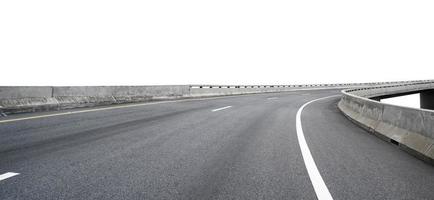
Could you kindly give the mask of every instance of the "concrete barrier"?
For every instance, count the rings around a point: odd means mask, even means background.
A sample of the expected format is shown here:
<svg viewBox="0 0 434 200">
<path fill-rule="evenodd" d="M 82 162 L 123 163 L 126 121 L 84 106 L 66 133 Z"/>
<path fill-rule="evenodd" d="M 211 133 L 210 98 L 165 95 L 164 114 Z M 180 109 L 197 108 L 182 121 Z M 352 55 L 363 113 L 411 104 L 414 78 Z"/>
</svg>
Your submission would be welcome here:
<svg viewBox="0 0 434 200">
<path fill-rule="evenodd" d="M 185 97 L 190 91 L 190 86 L 77 86 L 73 87 L 0 87 L 0 112 L 6 114 L 30 112 L 67 109 L 71 108 L 88 107 L 123 103 L 146 102 L 144 101 L 162 100 L 177 99 Z"/>
<path fill-rule="evenodd" d="M 14 87 L 0 86 L 0 115 L 7 114 L 66 109 L 70 108 L 87 107 L 124 103 L 130 103 L 163 100 L 217 96 L 250 94 L 259 93 L 291 91 L 305 89 L 346 88 L 354 88 L 372 85 L 374 83 L 357 83 L 353 84 L 325 84 L 303 85 L 179 85 L 157 86 L 84 86 L 62 87 Z M 387 83 L 375 83 L 375 85 L 381 84 L 384 85 Z"/>
<path fill-rule="evenodd" d="M 53 106 L 57 105 L 57 101 L 51 98 L 53 90 L 52 87 L 0 87 L 0 115 L 4 112 L 6 113 L 29 112 L 33 112 L 41 110 L 51 110 Z"/>
<path fill-rule="evenodd" d="M 402 84 L 386 86 L 343 90 L 342 92 L 343 96 L 338 106 L 344 115 L 363 128 L 376 135 L 382 139 L 397 145 L 404 150 L 429 163 L 434 165 L 434 111 L 422 109 L 412 108 L 394 105 L 384 103 L 370 99 L 383 96 L 394 95 L 402 93 L 410 93 L 417 92 L 434 88 L 434 82 L 430 81 L 421 81 Z"/>
</svg>

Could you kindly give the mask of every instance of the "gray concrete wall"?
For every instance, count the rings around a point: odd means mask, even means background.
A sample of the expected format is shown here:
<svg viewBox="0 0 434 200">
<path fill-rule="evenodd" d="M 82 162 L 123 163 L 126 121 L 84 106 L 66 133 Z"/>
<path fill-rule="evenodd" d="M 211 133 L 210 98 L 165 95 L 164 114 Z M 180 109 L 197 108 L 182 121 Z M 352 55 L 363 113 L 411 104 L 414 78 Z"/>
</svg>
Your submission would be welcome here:
<svg viewBox="0 0 434 200">
<path fill-rule="evenodd" d="M 424 160 L 432 164 L 434 163 L 434 111 L 421 109 L 411 108 L 400 106 L 392 105 L 369 99 L 379 96 L 425 90 L 434 88 L 434 82 L 430 81 L 415 82 L 384 87 L 375 87 L 359 89 L 352 89 L 342 91 L 343 96 L 338 105 L 339 109 L 350 119 L 362 127 L 383 139 L 399 146 L 403 149 Z"/>
<path fill-rule="evenodd" d="M 0 87 L 0 112 L 7 114 L 29 112 L 66 109 L 68 108 L 87 107 L 112 104 L 140 102 L 167 99 L 174 99 L 188 97 L 190 92 L 190 86 L 178 86 L 173 86 L 85 86 L 63 87 Z"/>
<path fill-rule="evenodd" d="M 0 87 L 0 100 L 3 99 L 24 98 L 31 97 L 38 98 L 51 97 L 52 95 L 52 87 L 39 86 L 31 87 L 14 87 L 2 86 L 4 87 Z"/>
<path fill-rule="evenodd" d="M 40 110 L 50 110 L 53 106 L 57 104 L 56 100 L 52 98 L 52 94 L 53 90 L 52 87 L 9 87 L 5 86 L 0 88 L 0 112 L 32 112 Z"/>
<path fill-rule="evenodd" d="M 177 97 L 179 96 L 183 96 L 189 92 L 190 86 L 81 86 L 77 87 L 54 87 L 53 96 L 113 96 L 117 97 L 128 96 L 148 96 L 152 97 L 169 96 L 173 96 Z"/>
</svg>

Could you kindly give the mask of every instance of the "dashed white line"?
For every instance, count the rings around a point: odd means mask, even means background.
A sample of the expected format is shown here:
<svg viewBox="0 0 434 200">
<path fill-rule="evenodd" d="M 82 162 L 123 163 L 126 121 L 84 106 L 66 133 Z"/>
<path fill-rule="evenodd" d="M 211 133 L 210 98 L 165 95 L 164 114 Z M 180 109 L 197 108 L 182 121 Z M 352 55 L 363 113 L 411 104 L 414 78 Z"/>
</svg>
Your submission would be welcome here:
<svg viewBox="0 0 434 200">
<path fill-rule="evenodd" d="M 214 112 L 226 109 L 233 107 L 231 106 L 227 106 L 225 107 L 214 109 L 211 111 Z"/>
<path fill-rule="evenodd" d="M 19 173 L 9 172 L 5 173 L 0 175 L 0 181 L 1 181 L 14 176 L 19 175 Z"/>
<path fill-rule="evenodd" d="M 270 100 L 279 99 L 277 98 L 279 97 L 270 97 L 266 99 Z"/>
<path fill-rule="evenodd" d="M 316 165 L 305 139 L 302 127 L 301 118 L 301 114 L 304 108 L 309 104 L 313 102 L 333 97 L 339 96 L 341 95 L 332 95 L 334 96 L 329 96 L 312 100 L 302 105 L 297 112 L 296 117 L 296 128 L 297 136 L 303 159 L 315 192 L 319 200 L 333 200 L 333 199 Z"/>
</svg>

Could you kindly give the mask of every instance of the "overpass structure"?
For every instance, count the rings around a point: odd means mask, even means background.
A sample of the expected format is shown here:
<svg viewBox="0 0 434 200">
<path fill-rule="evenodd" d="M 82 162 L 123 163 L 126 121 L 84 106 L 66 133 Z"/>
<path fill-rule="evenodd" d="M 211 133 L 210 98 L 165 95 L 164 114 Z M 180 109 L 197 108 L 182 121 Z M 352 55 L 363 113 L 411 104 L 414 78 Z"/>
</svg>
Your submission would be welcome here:
<svg viewBox="0 0 434 200">
<path fill-rule="evenodd" d="M 403 149 L 428 162 L 434 165 L 434 111 L 432 110 L 434 103 L 434 96 L 432 90 L 434 87 L 434 82 L 430 81 L 422 81 L 418 82 L 386 86 L 379 86 L 363 88 L 344 90 L 342 99 L 339 104 L 340 110 L 349 118 L 367 130 L 392 143 L 399 146 Z M 379 102 L 378 99 L 389 97 L 411 94 L 413 93 L 420 93 L 420 101 L 421 109 L 411 108 L 383 103 Z"/>
<path fill-rule="evenodd" d="M 432 165 L 434 113 L 430 110 L 409 108 L 381 103 L 377 99 L 405 94 L 421 92 L 421 105 L 425 108 L 432 106 L 433 81 L 344 84 L 290 85 L 254 85 L 117 86 L 67 87 L 0 87 L 0 157 L 0 199 L 432 199 L 434 195 L 434 169 Z"/>
</svg>

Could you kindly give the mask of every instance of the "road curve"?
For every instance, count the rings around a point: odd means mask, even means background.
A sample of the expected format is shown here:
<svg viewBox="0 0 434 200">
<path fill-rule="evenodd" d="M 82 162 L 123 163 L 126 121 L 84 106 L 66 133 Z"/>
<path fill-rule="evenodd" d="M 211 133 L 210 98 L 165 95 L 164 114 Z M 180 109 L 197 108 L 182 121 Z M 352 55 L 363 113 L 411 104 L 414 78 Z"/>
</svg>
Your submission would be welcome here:
<svg viewBox="0 0 434 200">
<path fill-rule="evenodd" d="M 302 105 L 312 100 L 339 94 L 339 90 L 313 90 L 266 94 L 247 95 L 201 100 L 190 100 L 108 109 L 102 109 L 89 112 L 78 112 L 86 109 L 73 109 L 75 113 L 58 115 L 68 111 L 14 115 L 0 120 L 27 119 L 0 123 L 0 200 L 15 199 L 314 199 L 321 198 L 314 189 L 312 179 L 309 175 L 297 137 L 296 114 Z M 434 195 L 434 168 L 390 144 L 383 141 L 359 128 L 346 119 L 337 109 L 338 95 L 316 101 L 306 106 L 301 114 L 301 123 L 305 140 L 318 170 L 333 199 L 432 199 Z M 48 114 L 48 117 L 34 117 Z"/>
</svg>

